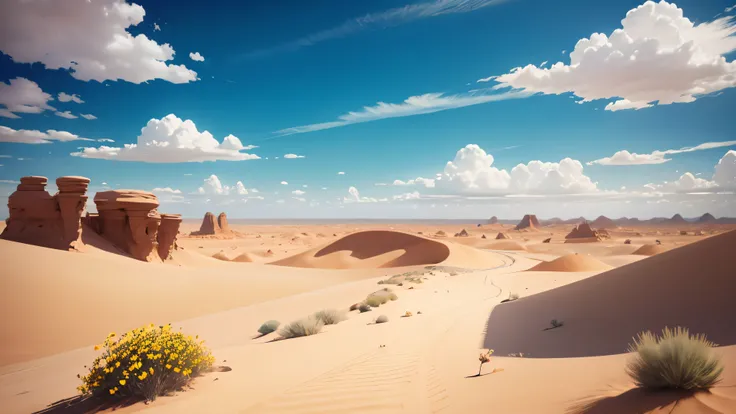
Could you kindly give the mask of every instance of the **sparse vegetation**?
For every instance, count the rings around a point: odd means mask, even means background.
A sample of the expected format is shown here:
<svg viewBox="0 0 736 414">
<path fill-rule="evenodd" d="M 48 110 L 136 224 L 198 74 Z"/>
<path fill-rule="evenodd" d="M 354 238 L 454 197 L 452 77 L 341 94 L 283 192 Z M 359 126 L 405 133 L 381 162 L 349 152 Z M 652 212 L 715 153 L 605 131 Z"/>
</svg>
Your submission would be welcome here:
<svg viewBox="0 0 736 414">
<path fill-rule="evenodd" d="M 389 293 L 388 298 L 390 301 L 394 301 L 398 299 L 398 297 L 395 293 L 391 292 L 393 293 Z"/>
<path fill-rule="evenodd" d="M 407 310 L 403 316 L 404 317 L 409 317 L 413 316 L 412 312 L 408 311 Z"/>
<path fill-rule="evenodd" d="M 157 396 L 164 395 L 179 389 L 188 384 L 192 378 L 210 368 L 214 362 L 214 358 L 198 337 L 187 336 L 179 332 L 173 332 L 170 325 L 156 327 L 152 324 L 129 332 L 116 339 L 114 332 L 107 337 L 102 345 L 95 346 L 95 350 L 103 349 L 103 353 L 94 360 L 87 375 L 80 377 L 83 384 L 77 388 L 82 394 L 105 398 L 131 398 L 149 401 L 155 400 Z"/>
<path fill-rule="evenodd" d="M 292 322 L 287 325 L 280 330 L 279 333 L 282 337 L 286 339 L 305 336 L 313 335 L 320 332 L 324 325 L 322 321 L 313 317 L 310 317 Z"/>
<path fill-rule="evenodd" d="M 383 304 L 385 304 L 388 300 L 387 296 L 382 295 L 378 295 L 372 294 L 374 295 L 370 295 L 366 298 L 365 303 L 371 307 L 378 307 Z"/>
<path fill-rule="evenodd" d="M 386 315 L 380 315 L 376 320 L 376 324 L 379 324 L 388 322 L 389 319 L 388 318 Z"/>
<path fill-rule="evenodd" d="M 368 312 L 372 310 L 371 306 L 366 303 L 361 303 L 358 308 L 361 314 L 362 313 Z"/>
<path fill-rule="evenodd" d="M 639 387 L 652 390 L 671 389 L 677 389 L 690 390 L 711 388 L 719 382 L 723 367 L 718 357 L 712 352 L 712 348 L 716 345 L 707 339 L 704 334 L 691 335 L 687 328 L 679 327 L 674 329 L 664 328 L 660 337 L 648 331 L 640 333 L 629 347 L 629 351 L 636 353 L 635 357 L 627 364 L 626 371 Z"/>
<path fill-rule="evenodd" d="M 314 315 L 314 318 L 318 319 L 325 325 L 333 325 L 338 323 L 347 319 L 345 312 L 334 309 L 327 309 L 316 312 Z"/>
<path fill-rule="evenodd" d="M 519 299 L 519 295 L 516 293 L 510 293 L 509 296 L 509 300 L 513 301 Z"/>
<path fill-rule="evenodd" d="M 556 319 L 552 319 L 550 322 L 550 327 L 543 329 L 545 330 L 549 330 L 558 328 L 564 326 L 564 321 L 559 321 Z"/>
<path fill-rule="evenodd" d="M 277 330 L 280 325 L 280 322 L 275 320 L 270 320 L 265 322 L 259 327 L 258 332 L 263 335 L 266 335 L 273 332 Z"/>
<path fill-rule="evenodd" d="M 488 351 L 484 353 L 480 353 L 479 359 L 480 363 L 478 374 L 479 377 L 481 374 L 483 364 L 484 364 L 490 361 L 491 355 L 492 355 L 494 351 L 493 349 L 489 349 Z"/>
</svg>

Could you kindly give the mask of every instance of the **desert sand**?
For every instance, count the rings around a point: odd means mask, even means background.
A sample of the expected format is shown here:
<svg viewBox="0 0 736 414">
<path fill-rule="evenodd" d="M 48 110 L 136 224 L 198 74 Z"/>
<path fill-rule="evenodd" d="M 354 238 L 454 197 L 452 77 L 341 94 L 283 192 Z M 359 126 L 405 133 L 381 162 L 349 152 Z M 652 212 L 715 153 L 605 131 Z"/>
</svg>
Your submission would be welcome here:
<svg viewBox="0 0 736 414">
<path fill-rule="evenodd" d="M 121 251 L 94 232 L 82 231 L 83 251 L 67 251 L 2 240 L 3 266 L 2 291 L 8 293 L 0 305 L 4 318 L 0 327 L 0 397 L 3 413 L 55 412 L 68 413 L 85 411 L 52 404 L 76 396 L 77 377 L 98 353 L 92 348 L 110 332 L 121 332 L 147 323 L 168 324 L 205 339 L 220 365 L 233 369 L 228 372 L 212 372 L 196 378 L 191 388 L 153 401 L 117 408 L 116 412 L 175 413 L 377 413 L 482 412 L 521 413 L 736 412 L 736 337 L 734 333 L 734 266 L 729 254 L 736 243 L 736 233 L 727 225 L 711 224 L 705 236 L 679 235 L 680 226 L 654 225 L 609 228 L 610 238 L 592 242 L 564 243 L 576 223 L 544 225 L 530 216 L 520 231 L 512 224 L 453 225 L 405 224 L 242 225 L 231 219 L 227 224 L 228 235 L 188 236 L 200 230 L 202 220 L 183 220 L 169 260 L 146 262 Z M 722 382 L 708 394 L 684 395 L 642 395 L 624 372 L 630 338 L 643 329 L 659 330 L 666 325 L 683 325 L 714 340 L 726 368 Z M 349 312 L 348 319 L 313 336 L 279 341 L 277 332 L 259 338 L 255 329 L 264 321 L 274 319 L 286 323 L 327 308 L 345 309 L 384 286 L 388 286 L 399 298 L 367 313 Z M 491 347 L 495 353 L 478 378 L 478 351 Z M 379 285 L 393 276 L 402 277 L 403 285 Z M 565 322 L 561 328 L 544 330 L 553 318 Z M 504 232 L 511 240 L 483 239 Z M 387 315 L 388 323 L 373 323 L 379 315 Z M 520 299 L 502 303 L 514 293 Z M 465 230 L 467 236 L 447 237 Z"/>
</svg>

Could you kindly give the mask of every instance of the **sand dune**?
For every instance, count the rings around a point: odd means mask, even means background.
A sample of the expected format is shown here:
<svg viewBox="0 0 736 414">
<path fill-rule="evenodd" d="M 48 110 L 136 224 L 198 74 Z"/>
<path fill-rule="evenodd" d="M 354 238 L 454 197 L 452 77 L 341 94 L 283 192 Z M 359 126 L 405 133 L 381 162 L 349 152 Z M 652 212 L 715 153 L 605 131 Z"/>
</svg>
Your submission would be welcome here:
<svg viewBox="0 0 736 414">
<path fill-rule="evenodd" d="M 485 346 L 502 354 L 522 352 L 533 357 L 573 357 L 623 353 L 632 337 L 642 330 L 660 331 L 665 326 L 684 326 L 696 333 L 705 333 L 713 341 L 723 346 L 736 344 L 736 331 L 733 327 L 733 319 L 728 316 L 736 314 L 736 303 L 733 299 L 736 283 L 732 258 L 733 247 L 736 243 L 736 230 L 680 247 L 581 281 L 516 301 L 494 309 L 488 321 L 488 332 L 494 332 L 485 339 Z M 548 331 L 542 330 L 550 325 L 551 318 L 565 322 L 563 327 Z"/>
<path fill-rule="evenodd" d="M 651 256 L 661 253 L 666 251 L 667 249 L 661 245 L 651 244 L 645 244 L 634 251 L 632 254 L 636 255 Z"/>
<path fill-rule="evenodd" d="M 247 252 L 239 255 L 232 259 L 233 262 L 242 262 L 246 263 L 253 262 L 257 261 L 256 256 L 253 254 Z"/>
<path fill-rule="evenodd" d="M 466 246 L 453 243 L 429 239 L 411 234 L 392 231 L 381 231 L 377 230 L 353 233 L 326 245 L 271 263 L 275 265 L 295 267 L 336 269 L 357 268 L 384 268 L 408 266 L 440 264 L 474 268 L 493 267 L 499 263 L 499 259 L 491 254 Z"/>
<path fill-rule="evenodd" d="M 500 240 L 493 242 L 484 244 L 480 247 L 484 249 L 495 250 L 521 251 L 527 251 L 526 247 L 522 244 L 516 241 L 508 240 Z"/>
<path fill-rule="evenodd" d="M 612 267 L 590 256 L 581 254 L 568 254 L 548 262 L 542 262 L 528 270 L 531 271 L 548 271 L 571 272 L 576 272 L 599 271 L 611 269 Z"/>
</svg>

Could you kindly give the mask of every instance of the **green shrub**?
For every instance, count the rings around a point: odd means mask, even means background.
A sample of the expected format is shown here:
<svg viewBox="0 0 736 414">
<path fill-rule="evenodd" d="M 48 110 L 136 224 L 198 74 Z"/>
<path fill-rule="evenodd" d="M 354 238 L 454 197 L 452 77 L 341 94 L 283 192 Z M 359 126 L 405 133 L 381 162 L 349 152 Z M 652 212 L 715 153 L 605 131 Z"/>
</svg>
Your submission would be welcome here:
<svg viewBox="0 0 736 414">
<path fill-rule="evenodd" d="M 712 387 L 719 382 L 723 368 L 718 357 L 712 353 L 712 349 L 715 345 L 702 334 L 690 335 L 687 328 L 678 327 L 674 329 L 667 328 L 663 329 L 661 338 L 648 331 L 640 333 L 629 347 L 629 352 L 636 352 L 635 358 L 628 363 L 626 371 L 639 387 L 656 390 L 665 389 L 682 389 L 686 390 L 705 389 Z"/>
<path fill-rule="evenodd" d="M 319 333 L 324 325 L 322 321 L 313 317 L 310 317 L 292 322 L 281 329 L 279 333 L 283 338 L 292 338 L 313 335 Z"/>
<path fill-rule="evenodd" d="M 345 312 L 334 309 L 327 309 L 316 312 L 313 317 L 320 321 L 325 325 L 333 325 L 338 323 L 347 319 Z"/>
<path fill-rule="evenodd" d="M 270 320 L 265 322 L 259 327 L 258 332 L 262 334 L 262 335 L 266 335 L 273 332 L 277 330 L 280 325 L 280 322 L 275 320 Z"/>
<path fill-rule="evenodd" d="M 388 300 L 387 296 L 381 295 L 370 295 L 366 298 L 365 303 L 368 305 L 372 307 L 378 307 L 383 304 L 385 304 Z"/>
<path fill-rule="evenodd" d="M 379 324 L 388 322 L 389 319 L 388 318 L 386 315 L 380 315 L 376 320 L 376 324 Z"/>
<path fill-rule="evenodd" d="M 365 303 L 361 303 L 358 308 L 360 312 L 361 313 L 368 312 L 372 310 L 371 306 Z"/>
</svg>

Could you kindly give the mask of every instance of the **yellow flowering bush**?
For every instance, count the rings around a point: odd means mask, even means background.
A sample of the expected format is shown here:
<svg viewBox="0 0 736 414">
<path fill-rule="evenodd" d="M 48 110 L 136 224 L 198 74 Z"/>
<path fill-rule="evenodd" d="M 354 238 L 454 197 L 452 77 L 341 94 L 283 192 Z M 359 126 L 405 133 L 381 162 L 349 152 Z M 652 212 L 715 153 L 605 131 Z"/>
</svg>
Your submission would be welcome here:
<svg viewBox="0 0 736 414">
<path fill-rule="evenodd" d="M 107 337 L 102 345 L 95 346 L 95 350 L 103 349 L 102 354 L 95 359 L 86 376 L 79 376 L 83 384 L 77 388 L 82 394 L 107 397 L 140 398 L 151 401 L 157 397 L 178 389 L 185 385 L 195 376 L 211 367 L 215 359 L 198 337 L 185 336 L 182 332 L 173 332 L 170 325 L 156 327 L 152 324 L 128 332 L 118 338 L 113 332 Z"/>
</svg>

